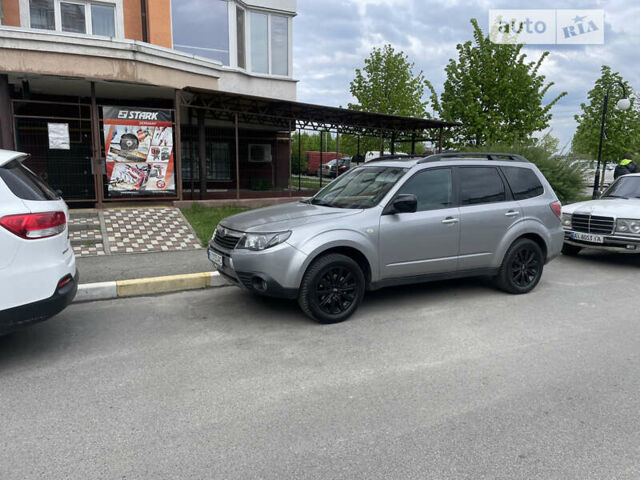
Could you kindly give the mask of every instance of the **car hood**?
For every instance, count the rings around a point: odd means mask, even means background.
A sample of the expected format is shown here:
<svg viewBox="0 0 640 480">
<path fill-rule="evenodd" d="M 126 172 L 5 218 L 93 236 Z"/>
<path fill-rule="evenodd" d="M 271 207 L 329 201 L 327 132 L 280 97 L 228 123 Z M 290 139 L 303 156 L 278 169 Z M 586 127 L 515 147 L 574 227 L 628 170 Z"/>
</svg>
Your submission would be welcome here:
<svg viewBox="0 0 640 480">
<path fill-rule="evenodd" d="M 563 213 L 574 214 L 574 213 L 585 214 L 589 214 L 599 216 L 606 216 L 618 218 L 640 218 L 640 199 L 603 199 L 599 200 L 594 200 L 567 205 L 562 208 Z"/>
<path fill-rule="evenodd" d="M 340 209 L 314 205 L 301 202 L 296 202 L 262 208 L 234 215 L 223 220 L 221 225 L 232 230 L 244 232 L 260 232 L 264 233 L 290 230 L 300 226 L 323 221 L 332 222 L 339 218 L 357 214 L 363 210 L 345 209 Z"/>
</svg>

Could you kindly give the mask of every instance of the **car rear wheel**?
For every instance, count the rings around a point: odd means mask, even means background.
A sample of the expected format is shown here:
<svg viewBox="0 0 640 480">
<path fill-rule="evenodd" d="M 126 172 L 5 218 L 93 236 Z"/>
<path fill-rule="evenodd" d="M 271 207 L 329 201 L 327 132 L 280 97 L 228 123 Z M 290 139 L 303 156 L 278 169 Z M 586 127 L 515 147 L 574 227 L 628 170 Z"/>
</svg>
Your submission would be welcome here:
<svg viewBox="0 0 640 480">
<path fill-rule="evenodd" d="M 504 291 L 514 294 L 524 294 L 529 292 L 535 288 L 539 282 L 543 273 L 544 263 L 544 258 L 543 253 L 539 245 L 531 239 L 519 239 L 509 249 L 504 258 L 502 265 L 496 278 L 497 286 Z"/>
<path fill-rule="evenodd" d="M 305 314 L 320 323 L 327 324 L 342 322 L 348 318 L 356 311 L 364 296 L 365 288 L 365 278 L 360 266 L 352 259 L 342 254 L 329 254 L 314 261 L 305 273 L 300 289 L 298 301 L 301 308 Z"/>
<path fill-rule="evenodd" d="M 577 246 L 564 243 L 562 249 L 562 254 L 569 256 L 574 256 L 578 255 L 581 251 L 582 247 Z"/>
</svg>

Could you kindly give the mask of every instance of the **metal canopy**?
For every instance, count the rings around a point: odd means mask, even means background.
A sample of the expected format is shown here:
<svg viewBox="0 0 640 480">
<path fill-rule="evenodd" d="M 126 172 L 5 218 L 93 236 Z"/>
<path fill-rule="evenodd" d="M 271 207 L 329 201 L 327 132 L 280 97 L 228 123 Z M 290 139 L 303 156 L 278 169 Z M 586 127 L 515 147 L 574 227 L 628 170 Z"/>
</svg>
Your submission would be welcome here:
<svg viewBox="0 0 640 480">
<path fill-rule="evenodd" d="M 442 130 L 461 125 L 456 123 L 430 119 L 422 119 L 358 111 L 340 108 L 238 94 L 192 88 L 189 87 L 179 92 L 182 105 L 193 108 L 200 108 L 213 112 L 216 118 L 234 121 L 236 113 L 241 122 L 275 126 L 290 131 L 296 128 L 324 131 L 331 130 L 341 133 L 363 136 L 388 137 L 393 136 L 396 142 L 415 140 L 421 136 L 420 140 L 440 141 Z"/>
</svg>

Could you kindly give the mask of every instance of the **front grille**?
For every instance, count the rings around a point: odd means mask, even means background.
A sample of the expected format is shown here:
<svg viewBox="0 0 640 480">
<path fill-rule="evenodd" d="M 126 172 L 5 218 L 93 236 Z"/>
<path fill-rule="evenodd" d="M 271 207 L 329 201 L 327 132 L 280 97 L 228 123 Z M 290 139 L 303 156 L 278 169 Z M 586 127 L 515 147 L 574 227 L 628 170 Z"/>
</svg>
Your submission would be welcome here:
<svg viewBox="0 0 640 480">
<path fill-rule="evenodd" d="M 572 217 L 572 227 L 574 231 L 596 234 L 609 234 L 613 233 L 614 227 L 614 219 L 610 217 L 595 216 L 582 214 L 574 214 Z"/>
<path fill-rule="evenodd" d="M 228 250 L 232 250 L 235 248 L 241 237 L 229 234 L 225 235 L 219 234 L 221 233 L 216 233 L 214 240 L 214 244 L 220 247 Z"/>
</svg>

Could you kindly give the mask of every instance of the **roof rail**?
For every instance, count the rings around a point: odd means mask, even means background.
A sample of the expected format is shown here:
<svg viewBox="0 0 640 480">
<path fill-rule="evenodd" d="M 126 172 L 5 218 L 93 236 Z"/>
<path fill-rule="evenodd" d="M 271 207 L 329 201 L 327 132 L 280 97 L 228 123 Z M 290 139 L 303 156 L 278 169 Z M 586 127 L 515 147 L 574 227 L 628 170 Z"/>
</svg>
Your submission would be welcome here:
<svg viewBox="0 0 640 480">
<path fill-rule="evenodd" d="M 401 155 L 384 155 L 380 157 L 375 158 L 365 163 L 368 163 L 382 161 L 405 160 L 426 159 L 427 155 L 423 154 L 403 154 Z"/>
<path fill-rule="evenodd" d="M 520 155 L 509 153 L 481 152 L 452 152 L 448 153 L 444 153 L 431 155 L 418 162 L 420 164 L 430 162 L 434 162 L 449 159 L 482 159 L 498 161 L 510 161 L 531 163 L 528 160 Z"/>
</svg>

